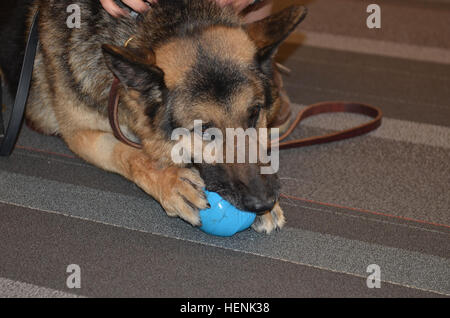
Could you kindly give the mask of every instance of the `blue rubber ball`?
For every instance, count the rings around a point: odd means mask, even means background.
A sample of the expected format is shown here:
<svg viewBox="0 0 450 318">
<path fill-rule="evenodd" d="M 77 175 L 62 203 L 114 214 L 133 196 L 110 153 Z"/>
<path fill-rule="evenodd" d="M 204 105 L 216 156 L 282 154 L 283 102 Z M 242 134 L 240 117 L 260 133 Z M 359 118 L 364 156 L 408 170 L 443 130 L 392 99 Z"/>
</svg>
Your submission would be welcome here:
<svg viewBox="0 0 450 318">
<path fill-rule="evenodd" d="M 221 196 L 214 192 L 204 191 L 211 206 L 211 209 L 201 210 L 200 215 L 202 225 L 199 229 L 208 234 L 218 236 L 227 237 L 232 236 L 250 227 L 253 223 L 256 217 L 255 213 L 241 211 L 222 198 Z"/>
</svg>

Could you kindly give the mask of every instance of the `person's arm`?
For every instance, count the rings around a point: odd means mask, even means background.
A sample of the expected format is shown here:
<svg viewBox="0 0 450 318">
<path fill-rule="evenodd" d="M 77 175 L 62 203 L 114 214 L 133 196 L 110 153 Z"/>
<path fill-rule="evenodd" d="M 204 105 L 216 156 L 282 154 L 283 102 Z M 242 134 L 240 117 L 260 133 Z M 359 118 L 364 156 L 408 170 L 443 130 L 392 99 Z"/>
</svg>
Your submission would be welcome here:
<svg viewBox="0 0 450 318">
<path fill-rule="evenodd" d="M 241 12 L 242 11 L 250 5 L 260 0 L 217 0 L 216 0 L 221 6 L 232 5 L 237 12 Z"/>
<path fill-rule="evenodd" d="M 259 4 L 254 7 L 251 8 L 251 11 L 245 12 L 245 14 L 244 19 L 245 23 L 250 23 L 261 20 L 271 15 L 273 7 L 274 1 L 275 0 L 257 0 L 253 2 L 255 3 L 253 4 Z"/>
<path fill-rule="evenodd" d="M 100 0 L 102 5 L 108 13 L 115 17 L 123 15 L 127 15 L 127 11 L 121 8 L 112 0 Z M 255 0 L 216 0 L 221 6 L 232 5 L 238 13 L 243 10 L 247 7 L 255 2 Z M 134 10 L 134 11 L 142 13 L 148 10 L 148 6 L 145 2 L 156 3 L 158 0 L 146 0 L 148 1 L 140 0 L 122 0 L 125 4 Z"/>
</svg>

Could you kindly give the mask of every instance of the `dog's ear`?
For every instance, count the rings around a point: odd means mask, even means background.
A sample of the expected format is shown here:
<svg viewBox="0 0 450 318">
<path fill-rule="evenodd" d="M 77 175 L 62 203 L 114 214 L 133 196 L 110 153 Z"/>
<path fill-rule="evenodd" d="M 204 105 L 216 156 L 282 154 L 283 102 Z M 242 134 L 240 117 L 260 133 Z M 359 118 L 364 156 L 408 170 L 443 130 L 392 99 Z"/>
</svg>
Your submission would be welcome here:
<svg viewBox="0 0 450 318">
<path fill-rule="evenodd" d="M 272 58 L 281 44 L 295 29 L 303 20 L 306 17 L 307 11 L 306 7 L 295 5 L 282 10 L 278 13 L 256 22 L 244 26 L 244 28 L 257 47 L 258 51 L 258 58 L 261 63 L 268 61 Z"/>
<path fill-rule="evenodd" d="M 155 89 L 162 89 L 164 86 L 164 74 L 162 70 L 155 65 L 156 60 L 154 52 L 148 49 L 138 49 L 121 47 L 105 44 L 102 47 L 103 54 L 108 67 L 114 74 L 126 87 L 134 89 L 140 92 L 144 92 Z"/>
</svg>

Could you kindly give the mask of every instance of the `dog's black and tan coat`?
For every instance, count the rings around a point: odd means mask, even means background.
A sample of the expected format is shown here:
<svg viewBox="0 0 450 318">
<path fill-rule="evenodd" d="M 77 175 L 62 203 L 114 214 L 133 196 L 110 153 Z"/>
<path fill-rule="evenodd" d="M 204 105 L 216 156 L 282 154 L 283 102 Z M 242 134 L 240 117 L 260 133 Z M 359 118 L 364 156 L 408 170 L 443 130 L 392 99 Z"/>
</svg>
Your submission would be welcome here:
<svg viewBox="0 0 450 318">
<path fill-rule="evenodd" d="M 294 6 L 264 20 L 246 26 L 231 8 L 221 8 L 210 0 L 161 0 L 149 10 L 140 22 L 128 17 L 116 19 L 108 15 L 101 7 L 98 1 L 87 0 L 73 1 L 33 1 L 29 9 L 29 17 L 39 6 L 40 14 L 39 27 L 40 39 L 26 115 L 28 125 L 43 133 L 60 135 L 74 153 L 100 168 L 117 173 L 132 181 L 161 203 L 169 216 L 178 216 L 196 226 L 200 225 L 198 210 L 206 208 L 208 204 L 203 191 L 204 187 L 217 192 L 241 209 L 257 212 L 258 216 L 253 226 L 256 231 L 268 233 L 284 225 L 285 219 L 278 203 L 279 187 L 276 175 L 261 175 L 258 164 L 200 164 L 189 166 L 175 165 L 171 159 L 171 132 L 178 127 L 193 128 L 194 120 L 201 120 L 207 125 L 221 129 L 230 128 L 266 127 L 278 110 L 279 105 L 278 94 L 272 79 L 272 57 L 281 43 L 303 19 L 305 12 L 303 8 Z M 120 124 L 127 134 L 137 136 L 143 144 L 142 150 L 129 147 L 114 138 L 107 117 L 108 92 L 114 75 L 121 81 L 120 98 Z M 66 22 L 68 14 L 66 10 L 69 4 L 78 4 L 81 9 L 81 28 L 68 28 Z M 126 49 L 123 44 L 132 37 Z"/>
</svg>

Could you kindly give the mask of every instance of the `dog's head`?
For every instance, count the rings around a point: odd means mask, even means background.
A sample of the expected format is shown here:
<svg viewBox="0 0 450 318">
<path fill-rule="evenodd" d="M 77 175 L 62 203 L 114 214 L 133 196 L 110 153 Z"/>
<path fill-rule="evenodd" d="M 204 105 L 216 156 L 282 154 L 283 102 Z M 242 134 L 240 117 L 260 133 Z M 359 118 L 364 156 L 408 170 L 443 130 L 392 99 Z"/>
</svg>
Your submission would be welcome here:
<svg viewBox="0 0 450 318">
<path fill-rule="evenodd" d="M 174 15 L 174 21 L 160 21 L 151 35 L 139 34 L 128 48 L 104 45 L 103 49 L 107 65 L 126 88 L 128 94 L 125 98 L 138 115 L 134 129 L 138 132 L 146 150 L 151 157 L 158 150 L 158 155 L 170 159 L 175 142 L 171 138 L 173 131 L 183 126 L 194 137 L 200 133 L 200 138 L 207 136 L 204 132 L 210 128 L 215 128 L 222 132 L 224 137 L 223 149 L 234 148 L 226 137 L 226 128 L 265 128 L 280 107 L 279 93 L 273 79 L 273 57 L 282 42 L 304 18 L 306 11 L 303 7 L 293 6 L 263 20 L 247 25 L 241 24 L 237 16 L 228 9 L 222 10 L 210 1 L 206 1 L 208 8 L 203 16 L 197 10 L 191 19 L 187 18 L 183 23 L 179 22 L 180 16 Z M 217 192 L 240 209 L 260 213 L 264 213 L 272 209 L 279 197 L 279 184 L 276 174 L 261 174 L 261 161 L 250 163 L 234 163 L 224 159 L 225 163 L 213 162 L 192 163 L 199 170 L 208 190 Z M 166 35 L 163 41 L 154 41 L 154 33 L 162 34 L 170 30 L 171 36 Z M 249 150 L 249 143 L 246 143 L 245 150 Z M 200 121 L 201 127 L 195 126 Z"/>
</svg>

